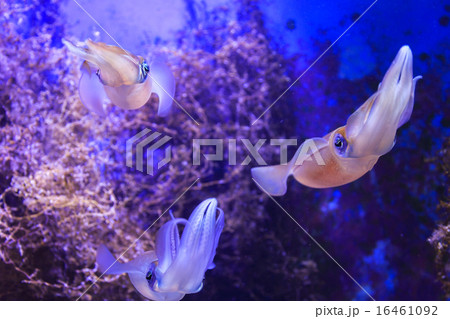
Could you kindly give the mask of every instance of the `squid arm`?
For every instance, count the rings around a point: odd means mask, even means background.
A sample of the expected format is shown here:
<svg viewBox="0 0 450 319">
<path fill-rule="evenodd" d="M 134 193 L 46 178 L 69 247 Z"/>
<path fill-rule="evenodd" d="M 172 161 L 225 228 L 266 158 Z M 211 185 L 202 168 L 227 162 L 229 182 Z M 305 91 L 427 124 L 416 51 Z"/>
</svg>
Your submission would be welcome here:
<svg viewBox="0 0 450 319">
<path fill-rule="evenodd" d="M 206 270 L 214 267 L 213 261 L 221 232 L 224 225 L 224 215 L 222 211 L 217 208 L 217 200 L 213 198 L 203 201 L 193 212 L 188 221 L 184 221 L 185 225 L 181 238 L 177 239 L 178 232 L 173 229 L 179 221 L 173 220 L 168 223 L 173 223 L 166 229 L 161 228 L 158 234 L 158 238 L 166 238 L 157 242 L 157 254 L 164 266 L 161 269 L 158 265 L 157 272 L 162 271 L 159 275 L 157 289 L 160 291 L 171 291 L 175 290 L 187 293 L 195 293 L 202 289 L 202 283 Z M 164 251 L 175 252 L 170 256 Z M 171 259 L 166 264 L 166 258 Z M 219 213 L 217 217 L 217 210 Z"/>
</svg>

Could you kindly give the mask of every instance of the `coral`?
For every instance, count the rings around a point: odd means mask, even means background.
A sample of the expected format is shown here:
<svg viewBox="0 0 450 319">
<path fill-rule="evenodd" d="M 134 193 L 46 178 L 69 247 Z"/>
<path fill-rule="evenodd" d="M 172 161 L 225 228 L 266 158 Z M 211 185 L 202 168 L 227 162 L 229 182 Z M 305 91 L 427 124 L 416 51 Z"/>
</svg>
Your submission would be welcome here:
<svg viewBox="0 0 450 319">
<path fill-rule="evenodd" d="M 0 299 L 60 299 L 111 300 L 142 299 L 125 278 L 102 278 L 84 294 L 85 290 L 98 279 L 95 258 L 96 247 L 105 242 L 116 255 L 131 247 L 123 259 L 129 261 L 144 251 L 153 249 L 156 230 L 169 218 L 168 214 L 158 219 L 170 206 L 175 216 L 185 217 L 182 212 L 189 212 L 203 199 L 214 196 L 225 213 L 227 221 L 217 252 L 215 271 L 207 275 L 203 291 L 188 298 L 193 299 L 315 299 L 317 265 L 305 254 L 289 255 L 270 226 L 274 218 L 263 214 L 265 197 L 252 183 L 249 166 L 229 166 L 226 162 L 203 162 L 198 166 L 192 166 L 192 138 L 248 138 L 253 142 L 281 131 L 279 118 L 286 117 L 288 106 L 280 102 L 276 113 L 267 114 L 252 127 L 252 122 L 277 96 L 287 85 L 280 57 L 272 51 L 258 23 L 250 21 L 243 27 L 235 23 L 217 29 L 198 28 L 195 36 L 215 34 L 214 51 L 201 49 L 181 40 L 178 50 L 163 49 L 177 79 L 177 100 L 201 125 L 194 124 L 185 113 L 178 109 L 168 118 L 156 118 L 156 99 L 152 99 L 138 111 L 125 111 L 109 105 L 107 117 L 101 118 L 87 111 L 80 102 L 77 90 L 80 61 L 70 55 L 60 44 L 62 25 L 55 14 L 37 22 L 29 17 L 24 17 L 25 21 L 34 21 L 24 32 L 14 24 L 24 12 L 34 12 L 40 18 L 39 1 L 30 1 L 26 8 L 11 4 L 2 4 L 2 9 L 10 19 L 0 20 L 2 28 L 0 63 L 0 243 Z M 153 176 L 146 175 L 125 166 L 125 142 L 144 127 L 172 136 L 172 162 Z M 237 159 L 242 160 L 248 154 L 243 145 L 237 143 Z M 278 153 L 265 148 L 261 154 L 267 160 L 276 158 Z M 133 246 L 133 241 L 156 220 L 156 224 Z M 173 202 L 198 178 L 198 182 L 171 207 Z M 286 282 L 279 290 L 273 289 L 272 281 Z M 53 12 L 57 12 L 56 2 L 51 2 Z"/>
<path fill-rule="evenodd" d="M 450 178 L 450 140 L 448 137 L 435 161 L 445 177 L 442 186 L 444 188 L 444 195 L 440 202 L 438 209 L 441 213 L 441 217 L 437 229 L 435 229 L 432 235 L 428 240 L 433 247 L 436 254 L 435 261 L 437 269 L 437 277 L 441 283 L 447 300 L 450 298 L 450 281 L 449 277 L 450 271 L 450 193 L 449 195 L 450 188 L 449 184 Z"/>
</svg>

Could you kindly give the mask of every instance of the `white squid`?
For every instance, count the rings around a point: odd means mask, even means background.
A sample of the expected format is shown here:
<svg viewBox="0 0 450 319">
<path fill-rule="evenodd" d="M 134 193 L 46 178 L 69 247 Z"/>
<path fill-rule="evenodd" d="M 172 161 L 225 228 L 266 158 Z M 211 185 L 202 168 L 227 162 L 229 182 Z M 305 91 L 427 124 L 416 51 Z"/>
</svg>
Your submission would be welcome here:
<svg viewBox="0 0 450 319">
<path fill-rule="evenodd" d="M 175 91 L 175 79 L 170 69 L 163 62 L 155 61 L 149 66 L 144 59 L 118 47 L 99 42 L 98 44 L 89 39 L 85 41 L 86 48 L 79 47 L 63 39 L 62 41 L 70 51 L 85 60 L 82 66 L 82 74 L 79 84 L 79 92 L 81 100 L 88 109 L 100 115 L 106 115 L 105 102 L 107 97 L 114 104 L 124 109 L 136 109 L 142 107 L 148 100 L 152 93 L 158 94 L 159 99 L 158 116 L 167 116 L 170 111 Z"/>
<path fill-rule="evenodd" d="M 181 300 L 185 294 L 196 293 L 202 289 L 205 271 L 215 267 L 213 262 L 221 233 L 224 226 L 224 213 L 217 205 L 217 200 L 211 197 L 199 204 L 188 219 L 174 218 L 162 226 L 157 234 L 156 243 L 156 251 L 148 251 L 129 262 L 125 263 L 118 262 L 104 245 L 100 246 L 97 252 L 97 261 L 98 267 L 101 272 L 109 275 L 127 273 L 134 287 L 145 297 L 152 300 Z M 178 229 L 178 224 L 183 224 L 184 228 L 181 238 Z"/>
<path fill-rule="evenodd" d="M 340 186 L 356 180 L 372 169 L 379 157 L 389 152 L 395 144 L 395 137 L 397 129 L 408 121 L 413 109 L 415 85 L 422 76 L 413 77 L 413 57 L 409 46 L 402 46 L 375 93 L 349 117 L 345 126 L 340 127 L 321 138 L 314 138 L 306 141 L 300 146 L 292 160 L 285 165 L 281 165 L 252 168 L 252 175 L 257 184 L 268 193 L 275 196 L 280 196 L 285 194 L 287 190 L 287 179 L 291 174 L 300 183 L 306 186 L 314 188 L 326 188 Z M 313 151 L 305 156 L 304 145 L 314 145 Z"/>
</svg>

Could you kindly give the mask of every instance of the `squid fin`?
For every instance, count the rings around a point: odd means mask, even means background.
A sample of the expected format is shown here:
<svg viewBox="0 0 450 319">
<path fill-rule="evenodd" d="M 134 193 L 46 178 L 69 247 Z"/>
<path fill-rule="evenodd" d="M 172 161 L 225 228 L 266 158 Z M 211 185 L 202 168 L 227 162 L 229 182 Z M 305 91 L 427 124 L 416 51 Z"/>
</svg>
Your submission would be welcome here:
<svg viewBox="0 0 450 319">
<path fill-rule="evenodd" d="M 152 63 L 150 72 L 152 83 L 152 92 L 158 95 L 159 99 L 158 116 L 164 117 L 168 115 L 171 109 L 174 97 L 175 91 L 175 79 L 173 74 L 169 67 L 164 63 L 157 60 Z"/>
<path fill-rule="evenodd" d="M 422 79 L 422 76 L 416 76 L 413 80 L 413 84 L 411 96 L 408 102 L 408 104 L 404 111 L 403 112 L 400 118 L 399 124 L 398 124 L 397 128 L 401 127 L 404 124 L 409 121 L 411 114 L 412 114 L 414 101 L 415 87 L 418 80 Z"/>
<path fill-rule="evenodd" d="M 82 102 L 85 107 L 99 115 L 102 116 L 106 115 L 105 101 L 107 97 L 105 90 L 97 75 L 93 73 L 87 61 L 85 61 L 82 66 L 82 75 L 80 79 L 79 86 L 79 92 L 80 98 Z"/>
<path fill-rule="evenodd" d="M 145 270 L 148 266 L 150 262 L 156 260 L 156 257 L 153 252 L 149 252 L 145 253 L 131 262 L 122 264 L 115 259 L 111 252 L 107 249 L 105 245 L 101 245 L 98 249 L 97 254 L 97 262 L 100 272 L 110 275 L 115 275 L 124 273 L 128 273 L 130 279 L 134 287 L 143 295 L 148 299 L 157 300 L 181 300 L 185 294 L 179 293 L 161 293 L 153 291 L 150 287 L 147 277 L 147 271 Z"/>
<path fill-rule="evenodd" d="M 100 271 L 103 273 L 110 275 L 126 273 L 130 274 L 133 273 L 139 273 L 144 274 L 144 278 L 152 263 L 157 260 L 156 256 L 153 251 L 149 251 L 142 254 L 133 260 L 129 262 L 123 263 L 119 262 L 112 254 L 105 245 L 101 244 L 97 251 L 97 256 L 96 260 Z"/>
<path fill-rule="evenodd" d="M 123 264 L 116 260 L 116 259 L 108 249 L 104 244 L 100 245 L 97 251 L 96 261 L 98 266 L 99 271 L 102 273 L 110 275 L 121 274 L 125 272 L 123 268 Z"/>
<path fill-rule="evenodd" d="M 276 165 L 274 166 L 264 166 L 260 167 L 252 168 L 251 172 L 254 179 L 259 187 L 264 191 L 274 196 L 281 196 L 285 194 L 287 190 L 287 179 L 291 172 L 291 165 Z"/>
</svg>

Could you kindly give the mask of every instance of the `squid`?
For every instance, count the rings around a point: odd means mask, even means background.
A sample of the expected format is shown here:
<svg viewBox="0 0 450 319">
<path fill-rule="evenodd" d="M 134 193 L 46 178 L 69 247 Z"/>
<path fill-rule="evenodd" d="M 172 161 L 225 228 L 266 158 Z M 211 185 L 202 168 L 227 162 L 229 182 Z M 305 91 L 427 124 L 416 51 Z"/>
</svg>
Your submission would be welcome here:
<svg viewBox="0 0 450 319">
<path fill-rule="evenodd" d="M 188 219 L 171 217 L 173 218 L 161 227 L 157 234 L 156 241 L 156 250 L 146 252 L 129 262 L 125 263 L 119 263 L 105 245 L 98 247 L 96 260 L 99 270 L 102 274 L 113 275 L 127 273 L 133 286 L 145 297 L 152 300 L 181 300 L 185 295 L 198 292 L 202 289 L 204 276 L 206 271 L 215 267 L 213 262 L 221 233 L 224 226 L 224 213 L 218 206 L 217 200 L 213 197 L 204 201 L 197 206 Z M 178 229 L 178 225 L 185 225 L 181 237 Z"/>
<path fill-rule="evenodd" d="M 379 157 L 387 153 L 393 148 L 397 129 L 409 120 L 413 109 L 415 86 L 421 76 L 413 77 L 413 57 L 410 48 L 406 45 L 401 47 L 379 86 L 377 91 L 347 119 L 346 125 L 338 128 L 321 138 L 307 139 L 299 148 L 291 161 L 282 165 L 255 167 L 251 172 L 254 180 L 261 189 L 274 196 L 283 196 L 287 190 L 287 179 L 291 174 L 299 183 L 312 188 L 327 188 L 341 186 L 357 180 L 373 168 Z"/>
<path fill-rule="evenodd" d="M 96 43 L 89 39 L 85 41 L 86 48 L 77 46 L 64 39 L 62 41 L 70 52 L 85 60 L 81 68 L 82 74 L 79 84 L 79 93 L 82 103 L 90 110 L 100 115 L 106 115 L 105 106 L 108 98 L 114 104 L 121 108 L 130 110 L 142 107 L 149 99 L 152 93 L 157 94 L 159 98 L 158 115 L 163 117 L 168 115 L 171 109 L 175 88 L 175 79 L 170 69 L 162 62 L 156 59 L 150 66 L 143 57 L 135 55 L 121 48 L 100 42 Z"/>
</svg>

